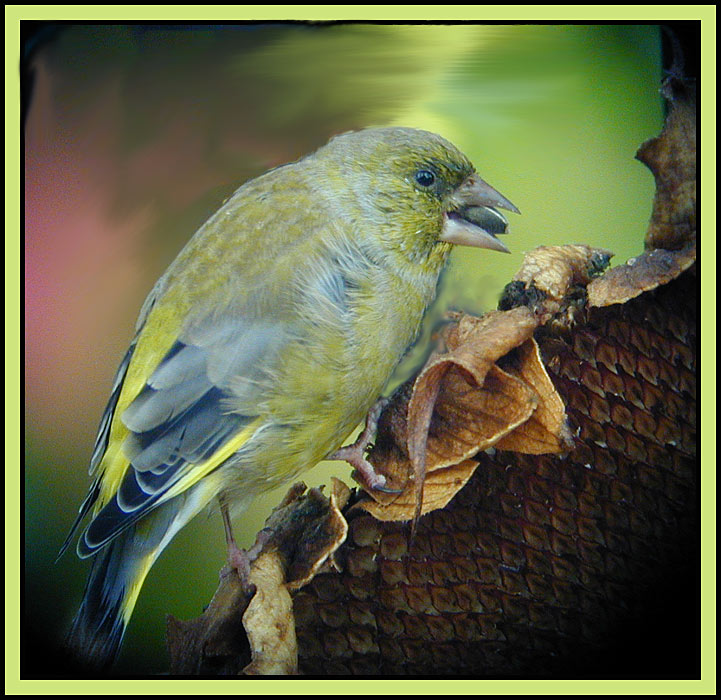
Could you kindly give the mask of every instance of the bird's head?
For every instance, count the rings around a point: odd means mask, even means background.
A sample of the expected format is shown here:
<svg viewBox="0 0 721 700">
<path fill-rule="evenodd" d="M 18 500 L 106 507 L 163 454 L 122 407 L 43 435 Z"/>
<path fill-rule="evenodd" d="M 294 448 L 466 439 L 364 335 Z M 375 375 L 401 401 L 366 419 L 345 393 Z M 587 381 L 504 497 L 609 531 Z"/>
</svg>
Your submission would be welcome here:
<svg viewBox="0 0 721 700">
<path fill-rule="evenodd" d="M 440 268 L 445 261 L 452 244 L 479 247 L 508 252 L 507 248 L 496 236 L 507 232 L 508 222 L 496 207 L 519 213 L 513 204 L 479 177 L 469 159 L 452 144 L 434 133 L 410 128 L 388 127 L 366 129 L 337 136 L 316 153 L 334 164 L 329 170 L 343 183 L 345 207 L 354 214 L 359 226 L 371 226 L 387 249 L 412 263 Z"/>
</svg>

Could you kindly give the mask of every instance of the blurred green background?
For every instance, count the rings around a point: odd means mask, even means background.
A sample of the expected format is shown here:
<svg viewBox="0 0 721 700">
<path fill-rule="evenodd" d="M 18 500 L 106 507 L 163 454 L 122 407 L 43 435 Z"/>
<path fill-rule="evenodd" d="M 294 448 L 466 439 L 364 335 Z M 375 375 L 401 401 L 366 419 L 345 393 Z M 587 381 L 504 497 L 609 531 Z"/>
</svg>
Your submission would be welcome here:
<svg viewBox="0 0 721 700">
<path fill-rule="evenodd" d="M 100 416 L 144 297 L 188 238 L 239 184 L 273 166 L 292 160 L 324 143 L 334 133 L 372 125 L 398 124 L 437 131 L 460 147 L 476 165 L 480 175 L 520 207 L 523 216 L 511 215 L 510 256 L 477 250 L 457 250 L 445 277 L 437 312 L 449 306 L 479 313 L 495 307 L 503 287 L 520 265 L 523 252 L 539 245 L 584 243 L 613 250 L 615 265 L 640 252 L 655 190 L 651 173 L 633 157 L 641 143 L 661 131 L 660 34 L 655 25 L 376 25 L 372 24 L 130 25 L 61 25 L 25 26 L 24 58 L 31 71 L 24 77 L 25 255 L 25 659 L 27 672 L 49 673 L 51 667 L 38 644 L 58 644 L 81 597 L 87 566 L 70 551 L 56 564 L 54 559 L 88 487 L 87 466 Z M 117 672 L 136 675 L 166 670 L 165 613 L 184 618 L 197 616 L 213 594 L 225 552 L 220 517 L 215 513 L 198 518 L 179 534 L 149 574 L 127 634 Z M 235 529 L 241 544 L 249 545 L 280 493 L 266 495 Z M 328 484 L 333 474 L 351 483 L 347 464 L 323 463 L 306 476 L 308 485 Z"/>
</svg>

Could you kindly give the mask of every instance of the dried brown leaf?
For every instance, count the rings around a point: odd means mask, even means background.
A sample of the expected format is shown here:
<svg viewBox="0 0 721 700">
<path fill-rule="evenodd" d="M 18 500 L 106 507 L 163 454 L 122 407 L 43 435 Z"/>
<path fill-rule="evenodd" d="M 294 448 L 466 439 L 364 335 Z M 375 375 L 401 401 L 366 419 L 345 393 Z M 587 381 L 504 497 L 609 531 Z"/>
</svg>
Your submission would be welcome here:
<svg viewBox="0 0 721 700">
<path fill-rule="evenodd" d="M 470 459 L 446 468 L 435 470 L 427 475 L 424 486 L 421 514 L 445 507 L 470 478 L 478 465 L 476 461 Z M 356 507 L 369 513 L 379 520 L 384 521 L 406 521 L 412 519 L 416 512 L 416 499 L 414 489 L 408 488 L 390 504 L 382 504 L 370 499 L 359 502 Z"/>
<path fill-rule="evenodd" d="M 221 583 L 210 604 L 201 616 L 190 621 L 168 620 L 168 645 L 171 657 L 171 671 L 175 674 L 201 674 L 208 673 L 268 675 L 295 673 L 296 666 L 295 627 L 290 592 L 305 585 L 320 571 L 334 566 L 333 554 L 346 539 L 348 524 L 341 512 L 350 497 L 349 487 L 334 478 L 330 497 L 326 498 L 320 489 L 306 490 L 305 484 L 295 484 L 268 518 L 253 547 L 258 553 L 250 565 L 249 581 L 242 581 L 235 569 L 226 566 L 221 577 Z M 248 637 L 239 632 L 244 627 Z"/>
<path fill-rule="evenodd" d="M 513 362 L 503 363 L 506 371 L 524 381 L 526 385 L 534 390 L 537 400 L 537 406 L 528 420 L 521 424 L 507 436 L 497 442 L 496 448 L 528 454 L 541 454 L 556 453 L 570 448 L 573 443 L 567 421 L 564 404 L 548 374 L 541 358 L 539 348 L 535 340 L 531 338 L 520 346 L 515 352 Z"/>
<path fill-rule="evenodd" d="M 687 247 L 696 238 L 696 82 L 671 73 L 664 82 L 661 90 L 667 98 L 668 112 L 663 130 L 660 135 L 647 141 L 639 148 L 636 157 L 650 168 L 654 176 L 656 187 L 652 214 L 645 240 L 646 250 L 658 249 L 675 250 Z"/>
<path fill-rule="evenodd" d="M 525 254 L 521 267 L 513 279 L 524 283 L 527 287 L 531 285 L 542 291 L 547 299 L 560 303 L 574 286 L 585 286 L 606 267 L 613 254 L 611 251 L 578 244 L 580 245 L 540 246 Z"/>
<path fill-rule="evenodd" d="M 428 431 L 427 452 L 427 472 L 431 473 L 461 461 L 495 445 L 501 439 L 530 418 L 539 403 L 534 390 L 522 380 L 492 364 L 482 386 L 475 386 L 462 372 L 452 369 L 445 378 Z"/>
<path fill-rule="evenodd" d="M 408 407 L 407 452 L 410 459 L 418 490 L 427 471 L 458 463 L 487 446 L 514 427 L 533 407 L 529 406 L 530 397 L 514 382 L 502 378 L 494 364 L 498 359 L 532 335 L 538 322 L 525 307 L 505 312 L 493 311 L 480 318 L 464 315 L 457 323 L 447 327 L 443 336 L 447 352 L 430 358 L 415 383 Z M 492 379 L 485 381 L 492 369 Z"/>
<path fill-rule="evenodd" d="M 325 497 L 320 489 L 313 488 L 301 495 L 299 491 L 304 485 L 297 485 L 293 487 L 282 504 L 275 509 L 266 521 L 264 530 L 266 534 L 263 551 L 277 550 L 283 557 L 288 587 L 293 590 L 307 584 L 340 546 L 347 536 L 347 523 L 341 512 L 351 494 L 349 488 L 337 479 L 333 479 L 330 498 Z"/>
<path fill-rule="evenodd" d="M 387 513 L 382 519 L 407 520 L 413 518 L 414 511 L 419 505 L 421 514 L 444 506 L 470 477 L 468 458 L 494 445 L 501 439 L 529 419 L 537 405 L 537 398 L 533 390 L 521 380 L 505 372 L 495 365 L 490 366 L 482 386 L 477 386 L 466 372 L 449 363 L 434 367 L 448 369 L 438 383 L 440 391 L 434 404 L 430 424 L 426 429 L 423 454 L 426 470 L 420 476 L 416 473 L 411 458 L 396 447 L 388 446 L 385 455 L 394 454 L 392 465 L 396 473 L 404 472 L 406 476 L 405 486 L 400 495 L 372 493 L 375 505 L 371 513 L 378 514 L 385 508 Z M 418 499 L 418 478 L 423 479 L 422 501 Z M 461 464 L 458 471 L 452 470 Z"/>
<path fill-rule="evenodd" d="M 529 309 L 521 307 L 504 312 L 491 312 L 480 318 L 461 315 L 443 330 L 442 339 L 445 351 L 431 356 L 412 387 L 404 386 L 381 419 L 377 441 L 368 458 L 390 483 L 401 490 L 400 495 L 369 492 L 374 505 L 358 504 L 381 519 L 417 519 L 421 514 L 444 506 L 471 475 L 469 458 L 505 439 L 527 423 L 541 403 L 543 407 L 538 417 L 520 433 L 513 447 L 534 453 L 558 451 L 567 445 L 564 407 L 544 370 L 532 335 L 538 321 Z M 502 369 L 496 362 L 519 347 L 514 360 Z"/>
<path fill-rule="evenodd" d="M 251 662 L 242 671 L 247 675 L 291 675 L 297 673 L 297 644 L 292 600 L 285 582 L 285 568 L 283 559 L 277 551 L 261 552 L 251 567 L 250 579 L 257 589 L 243 617 L 243 625 L 246 631 L 251 649 Z"/>
<path fill-rule="evenodd" d="M 479 384 L 488 366 L 530 337 L 539 323 L 527 308 L 517 308 L 507 311 L 489 311 L 480 318 L 464 314 L 459 317 L 457 323 L 444 329 L 443 338 L 456 363 L 466 368 L 474 377 Z"/>
<path fill-rule="evenodd" d="M 671 251 L 661 249 L 649 250 L 630 260 L 624 265 L 609 270 L 601 277 L 592 281 L 588 286 L 588 305 L 594 307 L 600 307 L 623 303 L 643 293 L 668 283 L 694 264 L 696 257 L 696 245 L 694 243 L 684 249 Z"/>
</svg>

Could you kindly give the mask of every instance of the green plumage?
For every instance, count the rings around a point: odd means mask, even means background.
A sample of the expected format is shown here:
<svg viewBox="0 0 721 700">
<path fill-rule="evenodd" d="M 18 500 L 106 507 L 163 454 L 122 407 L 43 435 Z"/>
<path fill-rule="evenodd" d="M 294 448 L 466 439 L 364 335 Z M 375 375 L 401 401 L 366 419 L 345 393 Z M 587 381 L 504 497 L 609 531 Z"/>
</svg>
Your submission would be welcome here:
<svg viewBox="0 0 721 700">
<path fill-rule="evenodd" d="M 115 654 L 147 570 L 178 529 L 217 496 L 245 504 L 256 495 L 291 479 L 335 451 L 372 407 L 419 328 L 425 310 L 435 296 L 438 277 L 454 242 L 503 249 L 478 223 L 485 209 L 495 224 L 506 221 L 490 206 L 514 207 L 476 176 L 469 160 L 442 137 L 415 129 L 368 129 L 339 136 L 310 156 L 273 170 L 243 185 L 187 244 L 152 291 L 141 312 L 133 347 L 121 369 L 101 428 L 92 465 L 95 481 L 80 516 L 92 511 L 93 519 L 80 538 L 78 552 L 95 558 L 86 596 L 70 638 L 79 652 L 103 661 Z M 463 216 L 466 208 L 474 211 L 473 222 Z"/>
</svg>

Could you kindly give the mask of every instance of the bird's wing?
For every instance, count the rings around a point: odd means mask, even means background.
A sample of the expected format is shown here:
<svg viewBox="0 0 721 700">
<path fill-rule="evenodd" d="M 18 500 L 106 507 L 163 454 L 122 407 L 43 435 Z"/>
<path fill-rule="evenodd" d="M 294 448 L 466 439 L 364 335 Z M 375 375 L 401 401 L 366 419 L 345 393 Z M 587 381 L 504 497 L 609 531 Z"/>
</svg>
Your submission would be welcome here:
<svg viewBox="0 0 721 700">
<path fill-rule="evenodd" d="M 94 516 L 78 544 L 79 555 L 87 557 L 156 506 L 190 488 L 241 448 L 264 423 L 257 407 L 274 375 L 277 357 L 297 333 L 297 288 L 313 289 L 316 269 L 323 269 L 331 256 L 320 243 L 320 230 L 330 235 L 329 214 L 317 200 L 306 202 L 308 189 L 291 165 L 243 185 L 193 237 L 150 294 L 140 314 L 134 340 L 117 373 L 111 397 L 101 422 L 90 466 L 94 480 L 67 541 L 88 513 Z M 344 282 L 340 271 L 337 279 L 318 283 L 327 296 Z M 287 188 L 292 189 L 294 208 L 287 209 Z M 240 228 L 236 236 L 226 234 L 229 225 Z M 335 308 L 333 298 L 319 308 Z"/>
<path fill-rule="evenodd" d="M 254 319 L 231 313 L 219 316 L 211 314 L 184 325 L 140 388 L 132 390 L 133 400 L 123 401 L 124 388 L 138 383 L 137 376 L 130 376 L 134 364 L 147 365 L 148 357 L 138 357 L 140 341 L 134 342 L 119 369 L 112 395 L 102 420 L 91 465 L 97 478 L 80 512 L 79 520 L 94 507 L 94 517 L 80 539 L 78 550 L 82 557 L 90 555 L 152 509 L 194 485 L 242 447 L 263 422 L 256 407 L 279 353 L 289 340 L 288 326 L 279 319 Z"/>
</svg>

